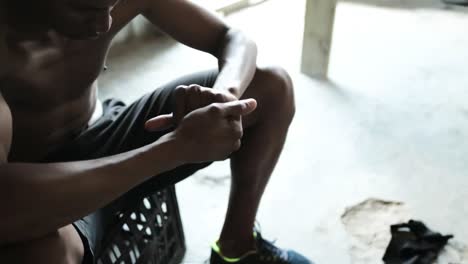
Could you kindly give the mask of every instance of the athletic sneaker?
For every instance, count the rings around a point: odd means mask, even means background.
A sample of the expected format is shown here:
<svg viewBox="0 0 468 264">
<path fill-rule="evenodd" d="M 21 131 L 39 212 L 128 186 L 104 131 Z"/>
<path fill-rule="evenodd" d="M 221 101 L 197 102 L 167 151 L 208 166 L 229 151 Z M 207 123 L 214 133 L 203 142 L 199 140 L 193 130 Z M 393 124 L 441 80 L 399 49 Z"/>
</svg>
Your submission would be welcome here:
<svg viewBox="0 0 468 264">
<path fill-rule="evenodd" d="M 220 248 L 216 242 L 212 247 L 211 257 L 210 260 L 210 264 L 233 264 L 231 263 L 240 264 L 314 264 L 309 260 L 305 258 L 305 257 L 294 251 L 290 250 L 284 250 L 277 247 L 270 242 L 262 238 L 261 234 L 259 232 L 255 232 L 255 237 L 257 246 L 257 250 L 254 250 L 246 253 L 242 256 L 238 258 L 228 258 L 223 256 Z"/>
</svg>

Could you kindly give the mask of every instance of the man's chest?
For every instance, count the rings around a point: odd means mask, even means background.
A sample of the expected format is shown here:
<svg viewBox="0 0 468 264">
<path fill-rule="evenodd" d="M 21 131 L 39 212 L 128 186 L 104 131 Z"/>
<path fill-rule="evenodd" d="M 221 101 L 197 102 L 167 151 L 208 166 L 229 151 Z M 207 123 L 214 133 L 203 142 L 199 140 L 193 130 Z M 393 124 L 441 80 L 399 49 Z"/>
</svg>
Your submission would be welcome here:
<svg viewBox="0 0 468 264">
<path fill-rule="evenodd" d="M 111 40 L 123 27 L 139 13 L 140 0 L 133 2 L 129 1 L 118 5 L 113 12 L 114 22 L 110 32 L 98 39 L 90 40 L 66 40 L 52 33 L 35 40 L 23 41 L 8 41 L 9 51 L 9 70 L 5 77 L 0 78 L 0 89 L 9 102 L 30 104 L 35 101 L 44 104 L 55 104 L 70 100 L 82 94 L 84 90 L 88 90 L 102 72 Z"/>
<path fill-rule="evenodd" d="M 46 104 L 53 103 L 59 103 L 77 96 L 90 87 L 100 74 L 103 66 L 108 47 L 108 40 L 80 41 L 69 41 L 61 39 L 55 39 L 45 38 L 41 40 L 32 40 L 9 43 L 9 63 L 10 69 L 5 77 L 0 82 L 0 87 L 8 100 L 18 103 L 31 103 L 32 100 Z"/>
</svg>

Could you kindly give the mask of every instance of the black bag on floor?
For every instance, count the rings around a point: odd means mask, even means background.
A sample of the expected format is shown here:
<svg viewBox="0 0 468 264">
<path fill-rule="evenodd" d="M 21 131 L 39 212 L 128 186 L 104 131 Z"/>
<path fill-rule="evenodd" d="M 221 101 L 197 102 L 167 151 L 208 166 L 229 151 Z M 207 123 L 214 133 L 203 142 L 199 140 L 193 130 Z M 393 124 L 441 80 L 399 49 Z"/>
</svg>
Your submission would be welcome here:
<svg viewBox="0 0 468 264">
<path fill-rule="evenodd" d="M 383 258 L 385 264 L 432 264 L 437 258 L 440 251 L 447 243 L 449 239 L 454 237 L 451 235 L 442 235 L 427 228 L 423 222 L 411 220 L 407 223 L 392 225 L 391 230 L 392 238 Z"/>
</svg>

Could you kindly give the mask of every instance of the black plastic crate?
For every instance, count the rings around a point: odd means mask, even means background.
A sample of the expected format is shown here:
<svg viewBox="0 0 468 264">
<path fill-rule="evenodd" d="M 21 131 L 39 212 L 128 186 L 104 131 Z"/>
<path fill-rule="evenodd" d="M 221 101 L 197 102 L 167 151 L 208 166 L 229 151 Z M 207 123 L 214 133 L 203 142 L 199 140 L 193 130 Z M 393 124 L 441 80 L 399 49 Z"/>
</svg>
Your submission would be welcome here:
<svg viewBox="0 0 468 264">
<path fill-rule="evenodd" d="M 185 240 L 178 205 L 174 186 L 171 186 L 141 200 L 138 205 L 120 214 L 118 222 L 112 229 L 112 238 L 103 251 L 97 262 L 99 264 L 177 264 L 181 262 L 186 251 Z"/>
</svg>

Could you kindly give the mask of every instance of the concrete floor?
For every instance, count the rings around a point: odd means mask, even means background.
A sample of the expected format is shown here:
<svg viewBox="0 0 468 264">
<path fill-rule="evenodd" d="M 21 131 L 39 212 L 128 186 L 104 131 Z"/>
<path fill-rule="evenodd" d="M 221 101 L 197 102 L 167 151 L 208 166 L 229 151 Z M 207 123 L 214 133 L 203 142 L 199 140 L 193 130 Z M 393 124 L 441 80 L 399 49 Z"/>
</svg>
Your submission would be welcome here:
<svg viewBox="0 0 468 264">
<path fill-rule="evenodd" d="M 453 233 L 458 241 L 468 244 L 468 147 L 468 107 L 466 100 L 468 93 L 468 10 L 445 10 L 440 4 L 423 8 L 379 8 L 362 5 L 342 4 L 338 6 L 330 70 L 330 82 L 309 78 L 299 73 L 304 1 L 271 0 L 266 3 L 229 16 L 227 20 L 233 25 L 243 29 L 257 40 L 260 51 L 259 64 L 279 64 L 288 69 L 292 75 L 296 86 L 297 114 L 290 131 L 284 151 L 263 199 L 258 218 L 266 238 L 277 239 L 277 245 L 293 248 L 320 263 L 350 263 L 348 238 L 339 219 L 345 208 L 370 197 L 402 201 L 410 205 L 414 218 L 426 221 L 430 227 L 445 233 Z M 101 97 L 118 96 L 130 101 L 160 84 L 182 74 L 217 66 L 214 59 L 164 38 L 160 39 L 147 38 L 112 49 L 108 63 L 110 68 L 101 78 Z M 216 239 L 221 227 L 227 201 L 229 186 L 229 168 L 227 162 L 215 164 L 176 186 L 187 240 L 188 250 L 184 263 L 201 263 L 209 256 L 209 245 Z"/>
</svg>

